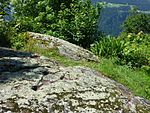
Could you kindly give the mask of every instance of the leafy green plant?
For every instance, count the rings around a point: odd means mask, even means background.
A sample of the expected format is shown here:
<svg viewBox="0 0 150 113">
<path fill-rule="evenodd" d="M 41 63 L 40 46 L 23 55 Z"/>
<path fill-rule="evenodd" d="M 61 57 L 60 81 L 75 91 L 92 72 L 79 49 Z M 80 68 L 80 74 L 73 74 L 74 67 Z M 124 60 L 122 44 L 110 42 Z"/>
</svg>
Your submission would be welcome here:
<svg viewBox="0 0 150 113">
<path fill-rule="evenodd" d="M 150 73 L 150 65 L 146 66 L 145 65 L 140 68 L 142 69 L 148 73 Z"/>
<path fill-rule="evenodd" d="M 6 47 L 10 47 L 11 45 L 11 41 L 12 37 L 16 34 L 16 30 L 12 27 L 11 26 L 11 22 L 1 21 L 0 22 L 0 46 Z"/>
<path fill-rule="evenodd" d="M 90 50 L 94 53 L 99 56 L 103 56 L 108 58 L 111 57 L 115 57 L 121 54 L 122 52 L 123 47 L 122 43 L 119 39 L 109 36 L 102 38 L 98 41 L 97 41 L 91 45 L 91 46 Z"/>
<path fill-rule="evenodd" d="M 18 50 L 24 47 L 27 43 L 29 39 L 29 37 L 27 33 L 23 32 L 24 33 L 19 33 L 19 34 L 13 37 L 12 36 L 11 43 L 12 48 L 14 48 Z"/>
<path fill-rule="evenodd" d="M 90 48 L 92 52 L 101 57 L 102 56 L 107 57 L 105 58 L 116 57 L 116 62 L 117 62 L 122 65 L 127 65 L 132 68 L 134 67 L 139 68 L 144 67 L 142 68 L 149 72 L 150 60 L 150 35 L 148 34 L 144 34 L 143 32 L 139 32 L 138 34 L 131 33 L 122 35 L 117 38 L 110 37 L 104 38 L 98 41 L 93 44 L 92 44 L 91 48 Z"/>
<path fill-rule="evenodd" d="M 15 28 L 16 28 L 18 32 L 22 32 L 29 31 L 44 33 L 59 37 L 64 39 L 68 41 L 81 46 L 85 48 L 88 48 L 90 44 L 94 41 L 95 37 L 97 37 L 98 33 L 97 29 L 98 25 L 98 20 L 102 6 L 100 3 L 94 6 L 91 4 L 91 0 L 68 0 L 70 1 L 62 0 L 38 0 L 34 1 L 28 0 L 24 1 L 16 0 L 12 0 L 12 2 L 15 12 L 13 15 L 15 22 Z"/>
<path fill-rule="evenodd" d="M 10 22 L 6 21 L 6 16 L 8 16 L 8 12 L 10 9 L 10 5 L 9 4 L 10 0 L 3 0 L 1 1 L 0 2 L 0 46 L 10 47 L 10 40 L 13 35 L 14 35 L 15 31 L 16 30 L 12 28 L 11 25 L 11 20 Z"/>
<path fill-rule="evenodd" d="M 137 34 L 129 33 L 124 39 L 124 48 L 122 52 L 123 58 L 125 60 L 126 64 L 130 64 L 129 63 L 133 66 L 131 67 L 142 67 L 144 65 L 150 65 L 150 60 L 149 62 L 150 58 L 150 35 L 146 34 L 144 34 L 141 32 L 140 32 Z"/>
<path fill-rule="evenodd" d="M 140 33 L 138 32 L 143 31 L 145 33 L 150 33 L 150 15 L 149 14 L 139 13 L 135 13 L 127 17 L 122 26 L 123 30 L 123 32 L 130 33 Z"/>
</svg>

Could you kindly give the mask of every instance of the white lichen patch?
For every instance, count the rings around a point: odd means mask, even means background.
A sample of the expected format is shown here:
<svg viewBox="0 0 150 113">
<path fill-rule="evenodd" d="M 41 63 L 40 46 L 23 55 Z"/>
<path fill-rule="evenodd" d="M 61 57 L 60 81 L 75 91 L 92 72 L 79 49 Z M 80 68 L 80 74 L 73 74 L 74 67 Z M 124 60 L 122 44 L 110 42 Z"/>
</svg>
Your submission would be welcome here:
<svg viewBox="0 0 150 113">
<path fill-rule="evenodd" d="M 150 108 L 144 100 L 140 98 L 135 98 L 132 94 L 129 100 L 129 91 L 127 90 L 121 85 L 103 76 L 99 73 L 91 69 L 79 66 L 73 67 L 66 67 L 62 66 L 56 62 L 46 57 L 32 57 L 28 56 L 23 58 L 17 57 L 10 57 L 9 60 L 11 62 L 5 62 L 9 59 L 7 58 L 0 60 L 0 69 L 3 70 L 0 74 L 0 112 L 5 113 L 10 111 L 16 113 L 30 113 L 35 112 L 48 113 L 108 113 L 112 113 L 135 112 L 148 113 Z M 59 42 L 56 39 L 55 42 Z M 86 53 L 86 58 L 88 55 Z"/>
<path fill-rule="evenodd" d="M 80 98 L 82 98 L 84 100 L 95 100 L 106 99 L 108 96 L 108 94 L 104 92 L 99 93 L 95 93 L 91 91 L 86 91 L 88 92 L 80 93 L 75 97 Z"/>
</svg>

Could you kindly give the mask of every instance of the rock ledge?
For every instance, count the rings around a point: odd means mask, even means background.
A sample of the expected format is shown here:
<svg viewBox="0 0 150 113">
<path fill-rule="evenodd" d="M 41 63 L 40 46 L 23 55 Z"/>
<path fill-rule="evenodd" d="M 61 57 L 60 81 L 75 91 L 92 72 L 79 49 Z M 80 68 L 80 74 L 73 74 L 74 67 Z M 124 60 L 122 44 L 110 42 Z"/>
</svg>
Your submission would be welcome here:
<svg viewBox="0 0 150 113">
<path fill-rule="evenodd" d="M 126 88 L 112 80 L 109 79 L 97 72 L 88 68 L 79 66 L 71 67 L 64 67 L 60 65 L 55 61 L 43 56 L 40 56 L 28 53 L 19 52 L 12 50 L 4 48 L 0 48 L 0 113 L 108 113 L 130 113 L 128 112 L 137 113 L 148 113 L 150 110 L 150 103 L 142 98 L 133 96 L 131 92 L 129 92 Z"/>
</svg>

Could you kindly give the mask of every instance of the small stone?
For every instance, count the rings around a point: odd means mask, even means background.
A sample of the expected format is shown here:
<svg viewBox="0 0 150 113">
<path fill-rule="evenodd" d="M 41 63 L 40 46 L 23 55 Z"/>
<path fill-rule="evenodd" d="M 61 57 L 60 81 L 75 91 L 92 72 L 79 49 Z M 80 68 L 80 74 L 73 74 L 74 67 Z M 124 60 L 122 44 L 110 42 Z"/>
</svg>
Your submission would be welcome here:
<svg viewBox="0 0 150 113">
<path fill-rule="evenodd" d="M 13 113 L 10 111 L 6 111 L 8 112 L 3 112 L 6 113 Z"/>
</svg>

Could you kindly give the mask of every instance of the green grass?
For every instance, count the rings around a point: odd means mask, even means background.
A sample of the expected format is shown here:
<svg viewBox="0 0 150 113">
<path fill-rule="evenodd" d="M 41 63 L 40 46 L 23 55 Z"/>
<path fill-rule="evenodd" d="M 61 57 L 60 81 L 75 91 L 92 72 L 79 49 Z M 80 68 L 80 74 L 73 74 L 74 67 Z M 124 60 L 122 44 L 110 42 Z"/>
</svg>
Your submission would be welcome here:
<svg viewBox="0 0 150 113">
<path fill-rule="evenodd" d="M 103 58 L 100 59 L 100 63 L 84 61 L 76 61 L 69 59 L 66 58 L 62 56 L 60 56 L 57 50 L 58 49 L 48 49 L 46 50 L 38 48 L 32 47 L 30 48 L 23 49 L 26 51 L 41 54 L 39 55 L 43 55 L 53 59 L 57 61 L 64 66 L 83 66 L 88 67 L 90 68 L 98 71 L 104 75 L 120 83 L 129 88 L 131 92 L 135 95 L 143 97 L 149 100 L 150 100 L 150 75 L 147 73 L 141 70 L 135 70 L 131 69 L 126 66 L 123 66 L 117 65 L 113 59 L 109 59 Z"/>
</svg>

